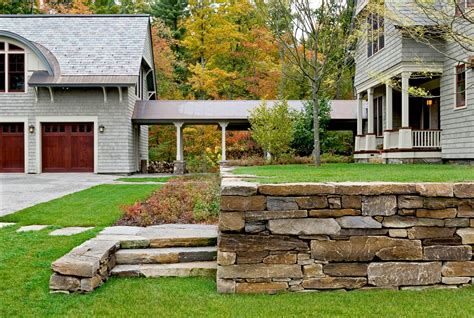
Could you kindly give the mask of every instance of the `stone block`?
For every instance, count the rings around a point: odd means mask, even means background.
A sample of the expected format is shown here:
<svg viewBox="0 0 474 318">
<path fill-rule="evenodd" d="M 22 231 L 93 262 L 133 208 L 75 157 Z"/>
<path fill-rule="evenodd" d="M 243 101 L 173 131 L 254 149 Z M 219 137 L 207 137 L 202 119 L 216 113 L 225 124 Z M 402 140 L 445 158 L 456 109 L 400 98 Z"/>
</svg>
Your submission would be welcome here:
<svg viewBox="0 0 474 318">
<path fill-rule="evenodd" d="M 266 209 L 266 196 L 252 196 L 248 197 L 236 196 L 221 196 L 221 211 L 260 211 Z"/>
<path fill-rule="evenodd" d="M 343 183 L 338 183 L 336 191 L 337 194 L 348 195 L 365 195 L 374 196 L 394 194 L 416 194 L 416 189 L 415 184 L 403 183 L 395 183 L 373 182 L 358 182 L 354 183 L 348 182 Z"/>
<path fill-rule="evenodd" d="M 390 216 L 384 218 L 382 223 L 383 227 L 392 228 L 407 228 L 415 226 L 419 220 L 415 217 L 405 216 Z"/>
<path fill-rule="evenodd" d="M 347 216 L 354 216 L 361 215 L 361 211 L 360 210 L 352 209 L 320 209 L 318 210 L 311 210 L 308 212 L 308 216 L 310 217 L 325 218 L 329 218 Z"/>
<path fill-rule="evenodd" d="M 454 195 L 459 198 L 474 198 L 474 183 L 457 183 L 459 184 L 454 184 Z"/>
<path fill-rule="evenodd" d="M 303 280 L 303 287 L 306 289 L 355 289 L 363 287 L 367 284 L 367 279 L 364 277 L 324 277 L 320 278 L 312 278 Z"/>
<path fill-rule="evenodd" d="M 218 251 L 217 256 L 217 264 L 220 265 L 225 265 L 223 266 L 231 265 L 235 264 L 236 260 L 236 253 L 230 252 L 226 252 Z"/>
<path fill-rule="evenodd" d="M 455 230 L 455 228 L 447 228 L 425 227 L 413 227 L 408 230 L 408 238 L 412 240 L 415 239 L 438 238 L 451 237 L 453 237 Z"/>
<path fill-rule="evenodd" d="M 245 223 L 245 227 L 244 229 L 246 233 L 258 233 L 264 231 L 266 228 L 266 222 L 247 222 Z M 251 213 L 253 212 L 248 212 Z"/>
<path fill-rule="evenodd" d="M 424 239 L 423 241 L 423 245 L 425 246 L 438 245 L 461 245 L 462 243 L 462 241 L 460 237 L 458 236 L 454 236 L 454 237 L 438 238 Z"/>
<path fill-rule="evenodd" d="M 416 211 L 415 209 L 399 209 L 398 212 L 399 215 L 406 216 L 414 216 Z"/>
<path fill-rule="evenodd" d="M 405 229 L 390 229 L 389 231 L 389 235 L 390 237 L 401 238 L 406 238 L 407 236 L 407 230 Z"/>
<path fill-rule="evenodd" d="M 474 218 L 474 200 L 463 200 L 463 201 L 459 203 L 458 210 L 458 217 L 469 217 Z"/>
<path fill-rule="evenodd" d="M 360 277 L 367 276 L 367 270 L 368 264 L 364 263 L 331 263 L 324 265 L 323 270 L 324 274 L 331 276 L 344 277 L 353 277 L 351 276 Z"/>
<path fill-rule="evenodd" d="M 67 254 L 52 263 L 52 270 L 57 273 L 68 276 L 88 277 L 92 277 L 96 274 L 99 269 L 100 263 L 100 257 L 92 257 L 81 255 L 75 255 Z"/>
<path fill-rule="evenodd" d="M 355 228 L 353 229 L 362 228 L 366 228 L 373 229 L 382 228 L 382 223 L 378 222 L 371 217 L 367 216 L 345 216 L 343 217 L 337 218 L 336 220 L 341 227 L 342 228 Z"/>
<path fill-rule="evenodd" d="M 423 250 L 423 260 L 440 260 L 447 261 L 451 260 L 456 261 L 471 260 L 472 256 L 472 246 L 456 246 L 436 245 L 431 246 L 425 246 Z"/>
<path fill-rule="evenodd" d="M 401 209 L 411 209 L 422 208 L 423 206 L 423 198 L 419 196 L 414 196 L 402 195 L 398 197 L 398 208 Z"/>
<path fill-rule="evenodd" d="M 232 234 L 221 234 L 218 243 L 219 251 L 242 252 L 271 251 L 285 251 L 289 250 L 300 251 L 308 251 L 309 249 L 308 244 L 304 241 L 293 237 L 278 235 L 254 235 Z"/>
<path fill-rule="evenodd" d="M 257 194 L 257 184 L 243 181 L 229 181 L 223 180 L 221 186 L 221 195 L 224 196 L 253 196 Z"/>
<path fill-rule="evenodd" d="M 455 218 L 453 219 L 446 219 L 445 222 L 445 227 L 457 227 L 461 228 L 465 227 L 469 227 L 470 223 L 469 219 L 465 218 Z"/>
<path fill-rule="evenodd" d="M 313 264 L 304 265 L 303 268 L 303 277 L 306 278 L 321 277 L 325 276 L 323 272 L 323 265 L 321 264 L 317 264 L 313 263 Z"/>
<path fill-rule="evenodd" d="M 91 278 L 85 278 L 81 279 L 81 291 L 87 292 L 91 292 L 92 291 L 101 285 L 103 281 L 101 276 L 97 275 Z"/>
<path fill-rule="evenodd" d="M 257 251 L 253 252 L 238 252 L 237 255 L 236 264 L 255 264 L 262 263 L 264 258 L 268 256 L 270 252 L 266 251 Z"/>
<path fill-rule="evenodd" d="M 235 279 L 240 278 L 244 279 L 249 278 L 302 278 L 303 274 L 300 265 L 293 265 L 271 264 L 245 264 L 241 265 L 220 266 L 218 267 L 217 276 L 218 278 L 227 279 Z"/>
<path fill-rule="evenodd" d="M 49 288 L 52 290 L 72 291 L 70 292 L 78 291 L 80 288 L 80 280 L 76 277 L 60 275 L 55 273 L 51 276 L 49 283 Z"/>
<path fill-rule="evenodd" d="M 434 218 L 441 219 L 452 218 L 456 217 L 457 213 L 457 209 L 453 208 L 448 208 L 444 209 L 436 210 L 421 209 L 417 209 L 416 212 L 416 216 L 419 218 Z"/>
<path fill-rule="evenodd" d="M 422 247 L 420 241 L 412 241 L 404 239 L 398 239 L 381 236 L 353 236 L 347 241 L 311 241 L 311 254 L 313 259 L 321 261 L 347 262 L 356 261 L 370 261 L 377 257 L 383 260 L 422 260 Z"/>
<path fill-rule="evenodd" d="M 368 280 L 369 284 L 382 287 L 393 286 L 407 286 L 429 285 L 436 284 L 441 282 L 441 262 L 414 263 L 388 262 L 386 263 L 371 263 L 368 267 Z"/>
<path fill-rule="evenodd" d="M 474 227 L 474 219 L 471 219 L 470 222 L 470 227 Z"/>
<path fill-rule="evenodd" d="M 267 256 L 263 259 L 263 263 L 268 264 L 296 264 L 297 262 L 297 254 L 294 252 L 272 252 L 271 254 Z"/>
<path fill-rule="evenodd" d="M 461 237 L 463 245 L 464 244 L 474 244 L 474 228 L 462 228 L 464 229 L 459 229 L 456 231 L 457 235 L 458 235 Z"/>
<path fill-rule="evenodd" d="M 416 190 L 421 196 L 428 197 L 453 197 L 454 195 L 453 189 L 453 185 L 448 183 L 418 183 L 420 184 L 416 184 Z"/>
<path fill-rule="evenodd" d="M 362 205 L 361 198 L 361 196 L 351 195 L 345 195 L 341 197 L 341 202 L 343 210 L 344 209 L 361 209 Z"/>
<path fill-rule="evenodd" d="M 245 226 L 244 212 L 224 212 L 219 214 L 219 230 L 222 231 L 233 231 L 238 232 L 243 230 Z"/>
<path fill-rule="evenodd" d="M 259 185 L 258 189 L 258 193 L 265 195 L 274 196 L 307 196 L 327 194 L 335 194 L 335 186 L 331 184 L 315 183 L 289 183 L 283 185 L 273 184 L 269 184 Z"/>
<path fill-rule="evenodd" d="M 442 282 L 443 284 L 452 285 L 468 284 L 471 280 L 471 277 L 442 277 Z"/>
<path fill-rule="evenodd" d="M 328 202 L 330 210 L 331 209 L 341 209 L 342 205 L 341 204 L 341 198 L 339 197 L 328 197 Z"/>
<path fill-rule="evenodd" d="M 296 202 L 298 205 L 300 209 L 314 209 L 327 208 L 328 206 L 327 197 L 325 196 L 306 196 L 304 197 L 299 197 L 295 198 Z"/>
<path fill-rule="evenodd" d="M 384 236 L 388 234 L 388 229 L 341 229 L 339 235 L 331 235 L 331 238 L 338 239 L 348 239 L 353 236 Z"/>
<path fill-rule="evenodd" d="M 397 211 L 397 199 L 395 195 L 381 195 L 377 196 L 364 196 L 362 199 L 362 215 L 371 216 L 378 216 L 376 215 L 386 216 L 395 215 Z"/>
<path fill-rule="evenodd" d="M 294 197 L 267 197 L 267 210 L 272 211 L 281 211 L 298 210 L 299 208 Z"/>
<path fill-rule="evenodd" d="M 283 219 L 302 218 L 307 217 L 307 210 L 293 210 L 291 211 L 250 211 L 245 213 L 245 217 L 246 221 L 254 222 L 255 221 L 265 221 L 275 219 Z"/>
<path fill-rule="evenodd" d="M 235 293 L 236 283 L 234 280 L 230 280 L 218 279 L 216 281 L 217 289 L 218 293 L 230 294 Z"/>
<path fill-rule="evenodd" d="M 337 222 L 333 219 L 315 219 L 302 218 L 298 219 L 290 219 L 268 220 L 268 228 L 273 234 L 294 235 L 309 235 L 332 234 L 338 234 L 341 228 Z"/>
<path fill-rule="evenodd" d="M 423 207 L 427 209 L 437 209 L 454 208 L 458 207 L 459 203 L 460 203 L 459 199 L 455 198 L 434 197 L 425 197 L 424 200 Z"/>
<path fill-rule="evenodd" d="M 456 277 L 460 276 L 464 277 L 469 276 L 474 276 L 474 261 L 460 261 L 456 262 L 446 262 L 442 268 L 442 272 L 443 276 L 452 277 Z"/>
<path fill-rule="evenodd" d="M 417 218 L 417 221 L 416 226 L 423 227 L 444 227 L 444 220 L 442 219 L 423 218 Z"/>
<path fill-rule="evenodd" d="M 236 293 L 243 293 L 241 294 L 250 293 L 269 293 L 271 294 L 279 292 L 288 289 L 288 283 L 284 282 L 269 282 L 267 283 L 237 283 L 235 289 Z"/>
</svg>

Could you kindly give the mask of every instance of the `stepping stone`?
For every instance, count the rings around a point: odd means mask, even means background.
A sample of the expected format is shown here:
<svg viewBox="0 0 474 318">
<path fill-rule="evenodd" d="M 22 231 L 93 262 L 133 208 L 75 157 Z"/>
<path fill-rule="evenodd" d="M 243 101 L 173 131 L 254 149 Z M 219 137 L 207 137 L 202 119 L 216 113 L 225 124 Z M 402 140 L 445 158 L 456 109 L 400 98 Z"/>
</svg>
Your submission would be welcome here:
<svg viewBox="0 0 474 318">
<path fill-rule="evenodd" d="M 128 277 L 136 277 L 140 276 L 151 277 L 194 277 L 198 276 L 207 277 L 215 277 L 217 269 L 217 262 L 191 262 L 189 263 L 163 264 L 126 265 L 118 265 L 113 268 L 111 272 L 111 276 Z"/>
<path fill-rule="evenodd" d="M 191 262 L 215 261 L 217 257 L 217 247 L 208 246 L 208 247 L 161 248 L 139 249 L 124 249 L 117 251 L 115 255 L 117 264 L 157 264 Z"/>
<path fill-rule="evenodd" d="M 17 223 L 0 222 L 0 228 L 2 228 L 14 225 Z"/>
<path fill-rule="evenodd" d="M 101 234 L 99 235 L 135 235 L 142 230 L 143 230 L 143 227 L 131 226 L 114 226 L 110 227 L 107 227 L 99 233 Z"/>
<path fill-rule="evenodd" d="M 23 232 L 38 231 L 42 230 L 48 227 L 50 225 L 30 225 L 28 226 L 23 226 L 19 228 L 16 232 Z"/>
<path fill-rule="evenodd" d="M 93 229 L 95 227 L 65 227 L 67 228 L 58 229 L 53 231 L 48 234 L 51 236 L 71 236 L 73 235 L 82 233 L 89 230 Z"/>
</svg>

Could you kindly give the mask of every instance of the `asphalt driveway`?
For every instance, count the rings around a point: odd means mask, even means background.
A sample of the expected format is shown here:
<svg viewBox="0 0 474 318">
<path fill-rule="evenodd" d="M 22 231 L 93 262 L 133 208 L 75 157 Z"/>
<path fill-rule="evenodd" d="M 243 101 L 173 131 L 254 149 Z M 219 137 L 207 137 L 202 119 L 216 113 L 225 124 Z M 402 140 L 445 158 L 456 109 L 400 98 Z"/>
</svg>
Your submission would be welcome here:
<svg viewBox="0 0 474 318">
<path fill-rule="evenodd" d="M 108 175 L 100 175 L 89 173 L 44 173 L 39 175 L 31 174 L 0 174 L 0 216 L 7 215 L 42 202 L 45 202 L 68 194 L 86 189 L 96 185 L 112 182 L 118 176 Z"/>
</svg>

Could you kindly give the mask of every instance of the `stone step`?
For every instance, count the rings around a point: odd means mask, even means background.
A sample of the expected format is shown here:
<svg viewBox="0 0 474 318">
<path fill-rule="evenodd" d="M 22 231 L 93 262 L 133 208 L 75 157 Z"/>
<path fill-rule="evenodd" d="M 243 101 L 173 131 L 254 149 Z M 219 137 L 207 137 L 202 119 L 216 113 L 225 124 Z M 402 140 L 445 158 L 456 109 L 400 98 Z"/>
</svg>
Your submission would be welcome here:
<svg viewBox="0 0 474 318">
<path fill-rule="evenodd" d="M 186 263 L 164 264 L 149 264 L 127 265 L 118 265 L 113 268 L 111 272 L 111 276 L 126 277 L 137 277 L 142 276 L 151 278 L 162 277 L 195 277 L 199 276 L 204 277 L 215 277 L 217 269 L 217 263 L 213 261 L 207 262 L 192 262 Z"/>
<path fill-rule="evenodd" d="M 167 248 L 132 249 L 123 249 L 116 252 L 116 263 L 121 265 L 124 264 L 164 264 L 177 263 L 192 262 L 211 261 L 215 261 L 217 257 L 217 247 L 213 246 L 206 246 L 204 247 L 189 247 Z"/>
</svg>

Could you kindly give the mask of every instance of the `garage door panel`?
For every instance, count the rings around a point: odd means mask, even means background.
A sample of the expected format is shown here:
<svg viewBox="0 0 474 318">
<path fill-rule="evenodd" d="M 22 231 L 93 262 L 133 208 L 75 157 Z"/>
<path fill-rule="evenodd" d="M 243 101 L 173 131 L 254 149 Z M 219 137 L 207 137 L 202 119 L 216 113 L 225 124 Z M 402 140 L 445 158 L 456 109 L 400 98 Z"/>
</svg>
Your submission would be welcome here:
<svg viewBox="0 0 474 318">
<path fill-rule="evenodd" d="M 0 172 L 24 172 L 24 157 L 25 153 L 24 144 L 24 123 L 0 123 Z"/>
<path fill-rule="evenodd" d="M 94 150 L 93 123 L 52 123 L 50 124 L 43 124 L 43 135 L 42 139 L 43 143 L 42 149 L 43 153 L 43 172 L 93 172 L 94 160 Z"/>
</svg>

